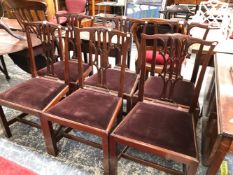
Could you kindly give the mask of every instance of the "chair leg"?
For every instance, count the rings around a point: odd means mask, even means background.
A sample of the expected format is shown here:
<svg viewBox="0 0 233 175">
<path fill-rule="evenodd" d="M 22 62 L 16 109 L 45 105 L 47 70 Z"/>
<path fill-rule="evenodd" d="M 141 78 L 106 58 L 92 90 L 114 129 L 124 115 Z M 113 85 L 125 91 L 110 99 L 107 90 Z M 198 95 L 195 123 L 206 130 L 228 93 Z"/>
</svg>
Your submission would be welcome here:
<svg viewBox="0 0 233 175">
<path fill-rule="evenodd" d="M 103 148 L 102 146 L 103 152 L 103 163 L 104 171 L 104 175 L 109 175 L 109 136 L 107 135 L 103 137 L 102 140 L 102 144 Z"/>
<path fill-rule="evenodd" d="M 110 175 L 116 175 L 117 173 L 117 162 L 118 164 L 117 155 L 117 145 L 115 141 L 110 137 L 110 144 L 109 142 L 110 146 L 110 151 L 109 149 L 110 153 L 109 157 L 110 167 Z"/>
<path fill-rule="evenodd" d="M 10 137 L 12 136 L 8 123 L 6 119 L 6 117 L 2 108 L 2 106 L 0 106 L 0 123 L 1 123 L 3 127 L 5 132 L 5 136 L 9 138 Z"/>
<path fill-rule="evenodd" d="M 56 139 L 53 131 L 52 122 L 47 120 L 46 118 L 42 116 L 41 119 L 41 126 L 43 133 L 46 145 L 46 147 L 48 154 L 50 154 L 54 156 L 56 156 L 58 152 L 58 151 L 56 143 Z"/>
<path fill-rule="evenodd" d="M 7 68 L 3 57 L 1 54 L 0 58 L 2 66 L 2 68 L 0 65 L 0 69 L 4 74 L 7 80 L 11 79 L 10 78 L 9 74 L 8 73 Z"/>
<path fill-rule="evenodd" d="M 196 175 L 198 167 L 198 162 L 194 162 L 196 163 L 193 163 L 187 167 L 187 175 Z"/>
</svg>

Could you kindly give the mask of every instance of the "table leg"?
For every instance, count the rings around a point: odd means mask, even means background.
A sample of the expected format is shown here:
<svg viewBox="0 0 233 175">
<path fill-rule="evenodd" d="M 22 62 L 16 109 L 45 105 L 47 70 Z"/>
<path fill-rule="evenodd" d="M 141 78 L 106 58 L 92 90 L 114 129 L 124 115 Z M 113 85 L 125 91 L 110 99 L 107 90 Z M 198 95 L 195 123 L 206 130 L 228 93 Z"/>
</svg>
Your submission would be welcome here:
<svg viewBox="0 0 233 175">
<path fill-rule="evenodd" d="M 2 55 L 0 55 L 0 59 L 2 66 L 0 64 L 0 71 L 5 75 L 6 79 L 10 80 L 8 79 L 10 79 L 10 75 L 9 77 L 7 69 L 5 62 L 4 63 L 4 59 Z"/>
<path fill-rule="evenodd" d="M 225 156 L 229 150 L 231 145 L 232 139 L 225 137 L 222 136 L 220 143 L 217 148 L 215 152 L 214 151 L 213 155 L 211 155 L 210 154 L 212 162 L 211 160 L 210 165 L 209 167 L 208 167 L 206 175 L 213 175 L 217 174 L 217 172 L 221 164 L 225 157 Z"/>
</svg>

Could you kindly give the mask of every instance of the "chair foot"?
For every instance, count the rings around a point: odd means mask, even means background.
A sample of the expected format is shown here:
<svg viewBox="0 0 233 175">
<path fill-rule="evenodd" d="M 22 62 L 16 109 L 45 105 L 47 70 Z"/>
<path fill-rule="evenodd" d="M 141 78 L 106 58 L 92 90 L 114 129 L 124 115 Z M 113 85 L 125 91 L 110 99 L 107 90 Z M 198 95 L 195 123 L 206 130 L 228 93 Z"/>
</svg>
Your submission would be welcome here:
<svg viewBox="0 0 233 175">
<path fill-rule="evenodd" d="M 0 65 L 0 71 L 4 73 L 2 74 L 4 74 L 6 79 L 9 80 L 10 78 L 10 77 L 7 70 L 6 64 L 5 64 L 3 56 L 0 56 L 0 61 L 1 59 L 2 68 Z"/>
<path fill-rule="evenodd" d="M 57 147 L 56 142 L 57 144 L 55 136 L 53 131 L 52 122 L 48 121 L 43 115 L 41 118 L 41 126 L 45 141 L 47 152 L 49 154 L 55 156 L 57 156 L 58 152 L 58 151 Z"/>
<path fill-rule="evenodd" d="M 6 119 L 6 117 L 2 108 L 2 106 L 0 106 L 0 122 L 4 129 L 5 135 L 5 136 L 9 138 L 10 136 L 11 138 L 12 134 L 10 130 L 9 125 Z"/>
<path fill-rule="evenodd" d="M 109 137 L 107 134 L 106 137 L 103 137 L 102 140 L 103 158 L 103 163 L 104 171 L 104 175 L 109 175 L 109 167 L 110 169 L 109 162 Z"/>
<path fill-rule="evenodd" d="M 109 154 L 110 169 L 110 175 L 116 175 L 117 173 L 117 145 L 113 138 L 110 137 L 110 144 L 109 142 L 110 146 L 109 144 L 110 151 L 109 149 L 110 155 Z"/>
</svg>

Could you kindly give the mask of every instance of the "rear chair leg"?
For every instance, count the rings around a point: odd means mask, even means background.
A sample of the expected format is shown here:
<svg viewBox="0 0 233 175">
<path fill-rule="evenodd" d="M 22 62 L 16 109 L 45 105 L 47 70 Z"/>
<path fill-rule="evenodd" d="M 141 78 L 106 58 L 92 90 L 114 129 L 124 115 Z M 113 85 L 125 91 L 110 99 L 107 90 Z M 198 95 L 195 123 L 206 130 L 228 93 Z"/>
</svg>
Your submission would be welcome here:
<svg viewBox="0 0 233 175">
<path fill-rule="evenodd" d="M 7 123 L 6 117 L 2 108 L 2 106 L 0 106 L 0 122 L 3 127 L 5 132 L 5 136 L 9 138 L 10 137 L 12 136 L 9 126 L 8 121 Z"/>
<path fill-rule="evenodd" d="M 56 156 L 58 153 L 58 151 L 56 143 L 56 139 L 53 131 L 52 122 L 47 120 L 44 116 L 41 116 L 41 126 L 45 141 L 46 147 L 48 154 L 50 154 L 54 156 Z"/>
</svg>

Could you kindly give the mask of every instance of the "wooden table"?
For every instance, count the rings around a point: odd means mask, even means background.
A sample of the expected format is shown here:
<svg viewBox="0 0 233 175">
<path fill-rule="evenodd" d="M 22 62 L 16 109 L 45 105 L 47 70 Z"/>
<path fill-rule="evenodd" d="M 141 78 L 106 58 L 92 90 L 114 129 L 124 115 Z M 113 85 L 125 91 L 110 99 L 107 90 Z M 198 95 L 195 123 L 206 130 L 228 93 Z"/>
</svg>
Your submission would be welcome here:
<svg viewBox="0 0 233 175">
<path fill-rule="evenodd" d="M 229 152 L 233 153 L 233 71 L 230 71 L 233 66 L 233 51 L 228 50 L 229 53 L 216 53 L 214 58 L 215 68 L 215 90 L 211 93 L 214 97 L 212 101 L 212 111 L 209 116 L 203 137 L 203 160 L 204 164 L 208 166 L 207 174 L 212 175 L 216 174 L 226 154 Z M 218 50 L 222 52 L 226 52 L 227 50 Z M 224 47 L 227 48 L 227 46 Z"/>
<path fill-rule="evenodd" d="M 8 79 L 10 78 L 8 74 L 8 73 L 3 57 L 3 55 L 13 53 L 24 50 L 28 48 L 28 44 L 26 38 L 26 36 L 24 32 L 21 32 L 13 31 L 14 33 L 15 34 L 20 36 L 24 38 L 23 40 L 20 40 L 12 36 L 5 31 L 6 30 L 0 29 L 0 58 L 2 66 L 1 64 L 0 66 L 0 70 L 6 77 Z M 40 45 L 40 40 L 35 36 L 37 35 L 33 35 L 32 38 L 33 47 L 36 46 Z"/>
</svg>

